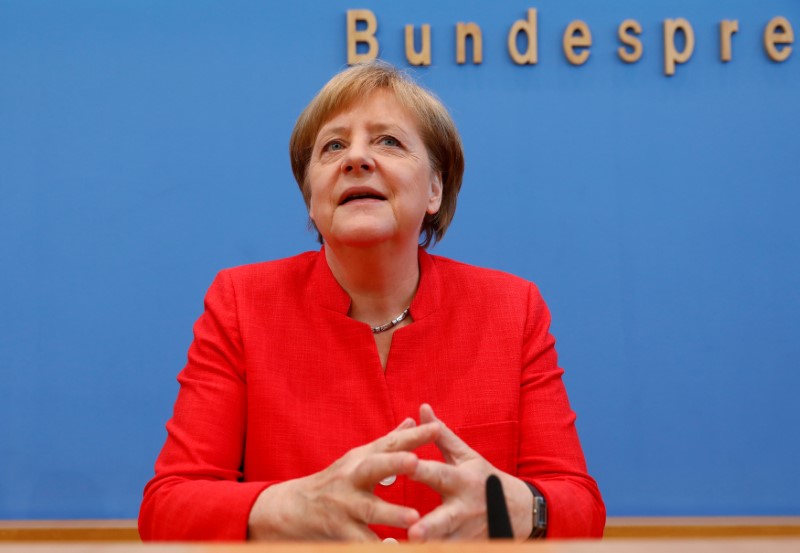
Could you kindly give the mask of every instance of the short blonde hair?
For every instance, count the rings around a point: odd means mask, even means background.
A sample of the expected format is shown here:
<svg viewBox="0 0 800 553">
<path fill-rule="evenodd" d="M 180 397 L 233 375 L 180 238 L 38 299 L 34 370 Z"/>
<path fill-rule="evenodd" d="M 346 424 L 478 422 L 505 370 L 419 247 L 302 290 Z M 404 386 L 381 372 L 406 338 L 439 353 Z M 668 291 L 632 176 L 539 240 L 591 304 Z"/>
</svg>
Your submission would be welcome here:
<svg viewBox="0 0 800 553">
<path fill-rule="evenodd" d="M 426 214 L 420 230 L 420 243 L 424 248 L 442 239 L 455 213 L 457 198 L 461 186 L 464 168 L 464 160 L 461 140 L 455 125 L 447 110 L 434 94 L 420 86 L 407 75 L 388 63 L 381 61 L 373 61 L 348 68 L 333 77 L 320 91 L 299 116 L 291 136 L 289 146 L 292 169 L 308 209 L 310 202 L 310 188 L 307 182 L 307 173 L 317 135 L 322 126 L 333 117 L 378 89 L 389 89 L 408 112 L 414 115 L 419 132 L 427 151 L 433 170 L 441 173 L 442 183 L 442 201 L 439 211 L 435 215 Z"/>
</svg>

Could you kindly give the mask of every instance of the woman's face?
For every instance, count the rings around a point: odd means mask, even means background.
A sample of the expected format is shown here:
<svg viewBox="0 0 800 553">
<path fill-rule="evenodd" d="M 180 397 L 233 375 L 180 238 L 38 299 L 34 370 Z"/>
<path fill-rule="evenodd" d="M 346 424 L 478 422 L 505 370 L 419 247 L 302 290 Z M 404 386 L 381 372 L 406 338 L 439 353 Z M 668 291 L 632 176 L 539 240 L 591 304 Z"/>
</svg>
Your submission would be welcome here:
<svg viewBox="0 0 800 553">
<path fill-rule="evenodd" d="M 317 135 L 307 175 L 310 192 L 310 217 L 328 245 L 368 246 L 388 241 L 417 243 L 425 212 L 435 214 L 441 205 L 442 188 L 440 175 L 432 169 L 426 149 L 413 118 L 401 105 L 391 91 L 379 89 L 325 123 Z"/>
</svg>

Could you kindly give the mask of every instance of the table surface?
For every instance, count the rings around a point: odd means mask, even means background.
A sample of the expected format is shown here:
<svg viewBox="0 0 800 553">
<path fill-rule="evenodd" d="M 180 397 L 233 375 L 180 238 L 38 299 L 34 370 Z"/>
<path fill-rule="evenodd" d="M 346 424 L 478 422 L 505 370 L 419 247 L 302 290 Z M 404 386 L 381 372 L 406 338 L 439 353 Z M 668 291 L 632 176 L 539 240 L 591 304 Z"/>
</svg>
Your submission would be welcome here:
<svg viewBox="0 0 800 553">
<path fill-rule="evenodd" d="M 719 539 L 760 539 L 784 537 L 800 538 L 800 517 L 779 517 L 751 516 L 751 517 L 609 517 L 606 524 L 605 538 L 644 540 L 669 538 L 674 539 L 691 540 L 712 538 Z M 0 520 L 0 542 L 99 542 L 139 542 L 136 520 L 131 519 L 117 520 Z"/>
<path fill-rule="evenodd" d="M 158 544 L 114 543 L 14 543 L 0 544 L 0 553 L 40 553 L 55 551 L 61 553 L 141 553 L 144 548 L 150 553 L 220 553 L 231 551 L 238 553 L 364 553 L 383 550 L 390 551 L 392 547 L 399 547 L 406 553 L 640 553 L 740 553 L 800 553 L 800 538 L 769 538 L 768 539 L 638 540 L 569 541 L 531 542 L 517 544 L 506 542 L 492 542 L 404 544 L 307 543 L 241 544 Z"/>
</svg>

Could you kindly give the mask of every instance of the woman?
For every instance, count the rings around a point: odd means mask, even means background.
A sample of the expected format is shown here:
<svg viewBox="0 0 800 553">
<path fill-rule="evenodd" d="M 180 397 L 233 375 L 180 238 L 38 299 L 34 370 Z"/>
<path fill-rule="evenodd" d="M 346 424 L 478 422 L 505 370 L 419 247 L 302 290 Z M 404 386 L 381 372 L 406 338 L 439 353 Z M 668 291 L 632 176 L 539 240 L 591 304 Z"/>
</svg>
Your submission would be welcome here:
<svg viewBox="0 0 800 553">
<path fill-rule="evenodd" d="M 186 366 L 179 376 L 181 388 L 153 480 L 146 487 L 138 525 L 143 539 L 407 539 L 415 541 L 487 537 L 485 481 L 493 473 L 501 479 L 515 538 L 601 536 L 606 516 L 595 481 L 587 473 L 549 330 L 549 313 L 534 285 L 519 278 L 429 255 L 425 248 L 442 238 L 453 216 L 464 167 L 460 139 L 447 111 L 433 96 L 387 64 L 379 62 L 349 68 L 333 78 L 301 114 L 290 141 L 291 165 L 323 247 L 296 257 L 222 271 L 209 289 Z"/>
</svg>

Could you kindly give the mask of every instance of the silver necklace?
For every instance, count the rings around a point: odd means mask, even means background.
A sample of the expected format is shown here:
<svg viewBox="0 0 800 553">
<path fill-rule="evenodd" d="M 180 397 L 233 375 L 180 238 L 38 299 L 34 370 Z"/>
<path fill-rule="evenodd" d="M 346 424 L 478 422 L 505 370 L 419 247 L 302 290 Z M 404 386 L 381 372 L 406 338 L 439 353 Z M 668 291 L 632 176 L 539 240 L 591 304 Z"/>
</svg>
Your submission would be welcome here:
<svg viewBox="0 0 800 553">
<path fill-rule="evenodd" d="M 381 333 L 388 330 L 392 328 L 398 324 L 406 318 L 410 309 L 410 305 L 399 315 L 394 319 L 387 323 L 386 324 L 374 327 L 371 327 L 372 332 L 375 334 Z"/>
</svg>

